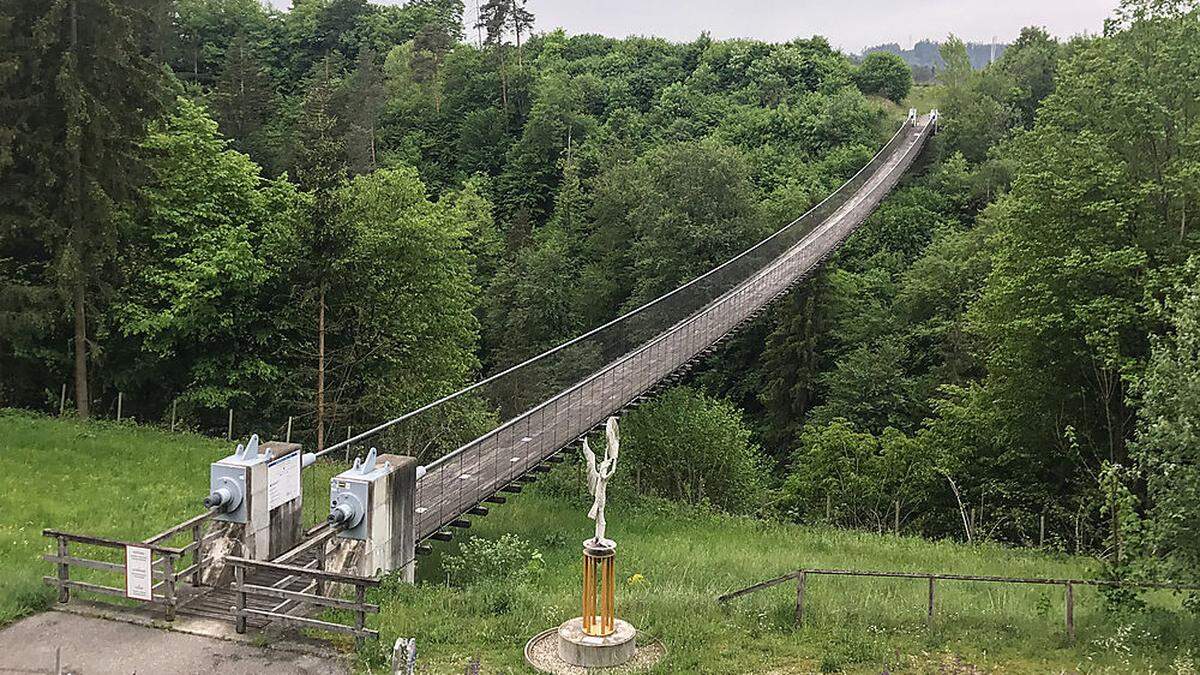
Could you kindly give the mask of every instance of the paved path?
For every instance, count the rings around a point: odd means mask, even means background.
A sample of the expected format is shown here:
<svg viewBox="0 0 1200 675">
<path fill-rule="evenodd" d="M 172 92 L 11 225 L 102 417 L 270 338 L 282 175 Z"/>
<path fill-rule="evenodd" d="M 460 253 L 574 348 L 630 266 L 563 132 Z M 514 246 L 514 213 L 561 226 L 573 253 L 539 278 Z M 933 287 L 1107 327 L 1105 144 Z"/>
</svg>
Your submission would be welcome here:
<svg viewBox="0 0 1200 675">
<path fill-rule="evenodd" d="M 54 674 L 56 648 L 61 647 L 62 673 L 74 675 L 263 675 L 277 673 L 291 675 L 344 675 L 351 672 L 340 659 L 303 652 L 264 648 L 251 644 L 58 611 L 48 611 L 26 618 L 0 631 L 0 675 L 21 674 Z"/>
</svg>

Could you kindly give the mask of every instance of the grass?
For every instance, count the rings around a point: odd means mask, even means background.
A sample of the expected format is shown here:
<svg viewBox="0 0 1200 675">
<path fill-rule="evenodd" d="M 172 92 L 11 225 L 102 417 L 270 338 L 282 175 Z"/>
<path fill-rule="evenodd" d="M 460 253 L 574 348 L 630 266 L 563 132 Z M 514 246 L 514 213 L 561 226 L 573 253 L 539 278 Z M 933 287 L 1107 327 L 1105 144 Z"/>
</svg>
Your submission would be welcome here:
<svg viewBox="0 0 1200 675">
<path fill-rule="evenodd" d="M 657 672 L 735 673 L 868 672 L 971 672 L 971 666 L 994 672 L 1195 672 L 1200 660 L 1200 622 L 1179 610 L 1179 599 L 1167 593 L 1149 596 L 1149 611 L 1119 616 L 1106 610 L 1104 598 L 1093 588 L 1076 588 L 1077 644 L 1066 643 L 1062 588 L 940 581 L 935 630 L 925 630 L 926 581 L 811 577 L 808 583 L 805 627 L 793 626 L 795 585 L 786 584 L 734 601 L 724 610 L 714 602 L 718 595 L 803 567 L 925 571 L 1029 577 L 1081 578 L 1088 575 L 1089 560 L 989 545 L 974 546 L 734 518 L 645 499 L 635 506 L 612 505 L 609 517 L 610 533 L 618 542 L 618 615 L 667 644 L 670 657 Z M 569 468 L 552 481 L 558 488 L 519 495 L 471 528 L 470 534 L 490 539 L 514 532 L 538 549 L 544 561 L 542 572 L 525 582 L 515 574 L 458 588 L 446 584 L 441 561 L 456 550 L 455 544 L 438 544 L 432 557 L 421 559 L 417 587 L 392 587 L 384 594 L 379 624 L 387 647 L 397 636 L 416 637 L 422 661 L 435 672 L 460 672 L 470 657 L 478 656 L 489 672 L 525 672 L 520 649 L 530 637 L 579 613 L 580 547 L 591 526 L 577 481 Z"/>
<path fill-rule="evenodd" d="M 922 114 L 926 114 L 932 109 L 941 107 L 944 94 L 944 86 L 935 84 L 927 85 L 914 85 L 903 104 L 904 109 L 915 108 Z"/>
<path fill-rule="evenodd" d="M 1169 594 L 1151 595 L 1149 611 L 1127 614 L 1111 614 L 1095 589 L 1077 588 L 1077 644 L 1066 644 L 1061 589 L 941 582 L 935 630 L 924 627 L 926 585 L 923 581 L 811 578 L 808 585 L 807 620 L 803 629 L 792 625 L 794 586 L 787 584 L 718 607 L 715 596 L 803 566 L 1057 577 L 1087 576 L 1089 560 L 1036 552 L 777 524 L 726 516 L 651 500 L 633 500 L 617 491 L 609 511 L 610 533 L 618 542 L 618 615 L 666 643 L 670 654 L 657 672 L 741 673 L 864 672 L 969 672 L 1125 672 L 1194 673 L 1200 664 L 1200 624 Z M 0 410 L 0 625 L 48 605 L 54 597 L 39 579 L 51 569 L 38 556 L 49 549 L 40 529 L 49 527 L 138 540 L 197 512 L 196 501 L 207 487 L 207 464 L 231 451 L 227 442 L 108 423 L 83 424 Z M 384 637 L 363 650 L 360 670 L 377 673 L 396 636 L 416 637 L 423 672 L 461 672 L 470 657 L 480 656 L 486 673 L 525 673 L 521 651 L 528 638 L 579 613 L 580 545 L 591 529 L 578 475 L 567 466 L 477 522 L 468 533 L 492 540 L 511 532 L 539 550 L 542 561 L 528 577 L 515 573 L 529 561 L 514 561 L 513 572 L 460 588 L 445 583 L 444 558 L 457 553 L 458 543 L 438 544 L 431 556 L 420 558 L 418 586 L 388 583 L 378 597 L 383 612 L 371 620 Z M 319 517 L 332 465 L 305 472 L 306 512 Z"/>
<path fill-rule="evenodd" d="M 190 434 L 170 434 L 154 428 L 100 421 L 82 423 L 0 408 L 0 626 L 50 605 L 56 593 L 42 582 L 42 576 L 52 574 L 51 564 L 41 561 L 41 555 L 51 551 L 52 542 L 41 535 L 44 528 L 138 542 L 202 511 L 200 501 L 208 488 L 209 463 L 232 453 L 232 443 Z M 306 499 L 306 523 L 322 517 L 331 465 L 321 465 L 317 471 L 304 471 L 305 494 L 320 492 L 320 499 Z M 122 579 L 110 573 L 72 570 L 72 577 L 118 587 Z M 118 550 L 72 545 L 77 550 L 94 559 L 117 561 Z"/>
</svg>

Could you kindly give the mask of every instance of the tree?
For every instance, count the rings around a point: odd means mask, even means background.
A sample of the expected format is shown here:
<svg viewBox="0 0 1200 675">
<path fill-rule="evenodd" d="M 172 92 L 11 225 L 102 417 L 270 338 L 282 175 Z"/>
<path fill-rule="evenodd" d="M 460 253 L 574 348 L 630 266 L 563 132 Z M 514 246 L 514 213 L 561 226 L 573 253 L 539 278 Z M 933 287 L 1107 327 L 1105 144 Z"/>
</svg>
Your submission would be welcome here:
<svg viewBox="0 0 1200 675">
<path fill-rule="evenodd" d="M 342 113 L 339 117 L 348 170 L 353 174 L 370 172 L 378 166 L 378 137 L 377 128 L 379 116 L 386 101 L 387 93 L 382 73 L 375 61 L 375 54 L 366 48 L 359 55 L 355 70 L 344 81 L 338 91 L 337 98 Z"/>
<path fill-rule="evenodd" d="M 441 69 L 444 58 L 454 46 L 454 38 L 441 27 L 435 24 L 426 24 L 414 38 L 410 66 L 413 80 L 432 89 L 436 113 L 441 111 L 442 94 Z"/>
<path fill-rule="evenodd" d="M 1009 46 L 993 67 L 1012 80 L 1012 91 L 1008 97 L 1011 104 L 1016 110 L 1021 124 L 1027 127 L 1032 126 L 1036 110 L 1041 101 L 1054 90 L 1060 50 L 1060 44 L 1042 28 L 1030 27 L 1023 29 L 1017 40 Z"/>
<path fill-rule="evenodd" d="M 951 34 L 939 49 L 940 55 L 945 65 L 939 76 L 939 81 L 950 88 L 965 87 L 973 73 L 973 70 L 965 43 L 959 38 Z"/>
<path fill-rule="evenodd" d="M 261 158 L 268 152 L 257 136 L 265 121 L 275 97 L 272 85 L 255 53 L 253 45 L 244 34 L 239 34 L 229 45 L 226 51 L 224 64 L 213 91 L 212 98 L 221 126 L 222 133 L 233 139 L 235 146 L 243 152 Z"/>
<path fill-rule="evenodd" d="M 908 95 L 913 83 L 912 73 L 906 62 L 900 56 L 887 52 L 872 52 L 866 56 L 854 73 L 855 83 L 864 94 L 882 96 L 900 104 Z"/>
<path fill-rule="evenodd" d="M 638 494 L 665 497 L 692 504 L 707 503 L 731 513 L 753 513 L 761 509 L 764 493 L 761 455 L 739 411 L 730 403 L 713 398 L 693 389 L 681 387 L 670 390 L 651 403 L 629 414 L 622 422 L 621 460 L 627 464 L 627 470 L 621 473 L 621 482 L 634 488 Z"/>
<path fill-rule="evenodd" d="M 326 332 L 327 293 L 334 276 L 334 264 L 344 252 L 348 236 L 344 222 L 339 218 L 336 193 L 346 180 L 345 150 L 340 138 L 336 136 L 337 119 L 333 112 L 334 83 L 332 79 L 331 59 L 327 57 L 318 70 L 306 97 L 297 135 L 298 147 L 295 170 L 299 187 L 312 195 L 310 225 L 301 237 L 306 254 L 300 273 L 306 282 L 304 304 L 310 306 L 315 303 L 315 354 L 316 363 L 315 410 L 317 449 L 323 449 L 326 421 Z"/>
<path fill-rule="evenodd" d="M 207 409 L 238 405 L 239 409 L 265 411 L 277 405 L 271 393 L 280 383 L 281 362 L 275 357 L 279 336 L 287 332 L 274 299 L 286 287 L 291 258 L 279 258 L 277 251 L 294 246 L 305 213 L 303 196 L 287 181 L 263 181 L 259 168 L 246 156 L 227 148 L 228 142 L 217 134 L 217 126 L 197 103 L 181 97 L 165 122 L 154 125 L 143 144 L 148 153 L 151 182 L 141 188 L 142 208 L 128 232 L 120 267 L 125 282 L 113 303 L 113 321 L 124 339 L 114 346 L 115 355 L 128 363 L 121 376 L 124 391 L 141 400 L 175 400 Z"/>
<path fill-rule="evenodd" d="M 329 267 L 335 278 L 328 280 L 331 393 L 343 420 L 369 421 L 394 417 L 459 389 L 477 373 L 478 322 L 473 312 L 478 290 L 472 283 L 474 269 L 465 241 L 479 222 L 472 222 L 471 207 L 457 208 L 453 201 L 435 206 L 425 196 L 425 188 L 413 169 L 383 169 L 357 177 L 336 193 L 340 221 L 346 230 L 343 249 Z M 403 443 L 403 449 L 424 459 L 452 449 L 478 435 L 480 411 L 458 411 L 435 430 L 430 419 L 416 420 L 416 427 L 398 431 L 394 441 Z"/>
<path fill-rule="evenodd" d="M 606 251 L 607 259 L 598 263 L 606 269 L 605 275 L 630 285 L 629 295 L 623 299 L 625 306 L 638 306 L 718 265 L 766 235 L 760 218 L 758 196 L 748 178 L 744 156 L 736 149 L 714 142 L 672 144 L 655 148 L 630 165 L 619 166 L 598 178 L 592 217 L 596 223 L 597 250 Z"/>
<path fill-rule="evenodd" d="M 12 151 L 13 163 L 0 178 L 1 207 L 14 217 L 35 222 L 53 258 L 53 275 L 70 309 L 73 322 L 75 400 L 79 417 L 89 417 L 91 397 L 89 386 L 89 317 L 106 282 L 105 271 L 114 258 L 116 237 L 126 198 L 138 181 L 142 161 L 137 148 L 146 126 L 162 108 L 163 83 L 160 70 L 148 56 L 153 0 L 50 0 L 17 4 L 11 17 L 13 33 L 31 36 L 21 56 L 22 64 L 6 87 L 13 99 L 24 100 L 17 117 L 18 129 Z"/>
<path fill-rule="evenodd" d="M 1193 281 L 1183 281 L 1163 307 L 1172 332 L 1155 339 L 1143 386 L 1143 401 L 1138 417 L 1138 430 L 1133 452 L 1146 483 L 1148 541 L 1141 562 L 1154 571 L 1156 578 L 1196 580 L 1200 569 L 1200 444 L 1196 441 L 1200 426 L 1200 371 L 1195 367 L 1200 361 L 1200 285 Z M 1200 259 L 1194 259 L 1188 267 L 1193 280 L 1200 269 Z"/>
<path fill-rule="evenodd" d="M 1196 101 L 1183 91 L 1197 86 L 1193 70 L 1157 65 L 1166 62 L 1200 62 L 1200 8 L 1183 15 L 1147 15 L 1120 32 L 1076 46 L 1059 67 L 1055 91 L 1042 102 L 1033 130 L 1018 136 L 1005 151 L 1017 167 L 1011 190 L 986 212 L 994 225 L 992 267 L 981 297 L 970 312 L 974 331 L 986 341 L 987 394 L 1002 411 L 999 436 L 1041 487 L 1042 499 L 1058 498 L 1066 485 L 1089 504 L 1097 504 L 1103 464 L 1129 466 L 1129 442 L 1135 429 L 1137 396 L 1133 389 L 1146 367 L 1152 336 L 1166 329 L 1151 300 L 1162 296 L 1196 245 L 1195 234 L 1179 230 L 1178 223 L 1197 208 L 1194 196 L 1171 189 L 1197 158 L 1200 147 L 1182 140 L 1197 134 Z"/>
</svg>

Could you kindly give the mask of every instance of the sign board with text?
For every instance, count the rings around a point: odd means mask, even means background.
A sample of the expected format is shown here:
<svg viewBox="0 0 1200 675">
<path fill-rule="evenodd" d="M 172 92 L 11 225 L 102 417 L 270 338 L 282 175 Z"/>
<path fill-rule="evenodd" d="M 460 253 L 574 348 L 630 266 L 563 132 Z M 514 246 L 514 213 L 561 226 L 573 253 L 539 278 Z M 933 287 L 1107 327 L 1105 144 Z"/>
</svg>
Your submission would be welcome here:
<svg viewBox="0 0 1200 675">
<path fill-rule="evenodd" d="M 301 492 L 301 453 L 297 451 L 271 461 L 268 466 L 268 510 L 273 510 L 279 506 L 299 497 Z"/>
<path fill-rule="evenodd" d="M 152 567 L 153 553 L 151 549 L 127 544 L 125 551 L 126 596 L 132 599 L 149 601 L 153 599 Z"/>
</svg>

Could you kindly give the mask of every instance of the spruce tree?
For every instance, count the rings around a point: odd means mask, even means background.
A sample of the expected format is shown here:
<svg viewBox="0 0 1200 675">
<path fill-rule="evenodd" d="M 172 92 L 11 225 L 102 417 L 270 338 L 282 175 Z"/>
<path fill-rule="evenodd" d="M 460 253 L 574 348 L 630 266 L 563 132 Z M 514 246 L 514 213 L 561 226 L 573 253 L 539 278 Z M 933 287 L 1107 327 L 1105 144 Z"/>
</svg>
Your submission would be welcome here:
<svg viewBox="0 0 1200 675">
<path fill-rule="evenodd" d="M 154 22 L 161 0 L 8 0 L 0 10 L 8 18 L 10 35 L 20 38 L 10 45 L 20 66 L 7 71 L 4 120 L 18 130 L 12 140 L 11 164 L 0 173 L 0 209 L 5 217 L 34 224 L 52 259 L 52 276 L 72 316 L 75 401 L 80 418 L 89 417 L 89 318 L 115 252 L 118 219 L 127 195 L 143 171 L 137 147 L 149 121 L 163 109 L 163 70 L 154 63 Z"/>
<path fill-rule="evenodd" d="M 303 285 L 305 289 L 305 307 L 315 303 L 316 329 L 316 351 L 315 414 L 318 451 L 324 448 L 327 421 L 326 393 L 328 324 L 327 320 L 328 298 L 334 264 L 345 244 L 346 234 L 339 224 L 336 191 L 345 183 L 347 174 L 344 145 L 336 132 L 338 123 L 334 110 L 335 85 L 331 58 L 327 56 L 317 69 L 304 101 L 302 114 L 297 130 L 298 145 L 295 158 L 295 176 L 301 188 L 313 196 L 310 226 L 303 237 L 307 263 L 301 271 Z"/>
<path fill-rule="evenodd" d="M 240 34 L 230 43 L 225 56 L 225 63 L 212 96 L 219 120 L 221 132 L 232 139 L 237 149 L 248 154 L 263 163 L 259 153 L 252 151 L 257 148 L 256 137 L 264 123 L 274 97 L 273 87 L 254 51 L 253 46 L 244 34 Z"/>
</svg>

